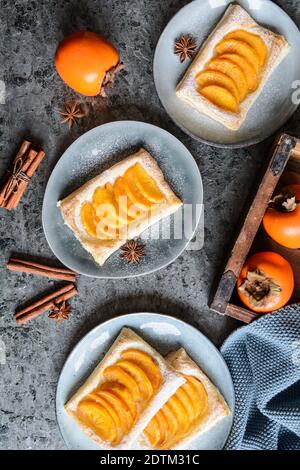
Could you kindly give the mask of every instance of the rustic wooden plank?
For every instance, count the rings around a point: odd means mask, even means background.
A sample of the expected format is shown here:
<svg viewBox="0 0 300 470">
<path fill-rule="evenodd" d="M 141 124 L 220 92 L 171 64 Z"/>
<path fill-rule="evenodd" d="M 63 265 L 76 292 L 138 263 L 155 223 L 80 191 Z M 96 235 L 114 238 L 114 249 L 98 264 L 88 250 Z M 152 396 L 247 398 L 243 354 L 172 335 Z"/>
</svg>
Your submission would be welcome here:
<svg viewBox="0 0 300 470">
<path fill-rule="evenodd" d="M 292 152 L 299 140 L 287 134 L 281 134 L 275 142 L 271 152 L 271 157 L 253 200 L 244 220 L 243 225 L 237 237 L 228 259 L 226 265 L 212 301 L 210 305 L 211 309 L 221 314 L 226 314 L 237 317 L 247 323 L 254 319 L 251 311 L 244 309 L 239 315 L 238 310 L 238 306 L 228 308 L 229 302 L 235 287 L 237 278 L 243 266 L 258 230 L 268 204 Z"/>
<path fill-rule="evenodd" d="M 271 159 L 247 214 L 242 228 L 237 238 L 231 255 L 229 258 L 225 271 L 231 271 L 238 277 L 262 220 L 271 197 L 287 162 L 292 148 L 296 145 L 296 140 L 287 135 L 283 134 L 280 138 Z M 282 160 L 280 163 L 281 167 L 277 172 L 272 170 L 276 167 L 276 160 L 281 158 Z"/>
</svg>

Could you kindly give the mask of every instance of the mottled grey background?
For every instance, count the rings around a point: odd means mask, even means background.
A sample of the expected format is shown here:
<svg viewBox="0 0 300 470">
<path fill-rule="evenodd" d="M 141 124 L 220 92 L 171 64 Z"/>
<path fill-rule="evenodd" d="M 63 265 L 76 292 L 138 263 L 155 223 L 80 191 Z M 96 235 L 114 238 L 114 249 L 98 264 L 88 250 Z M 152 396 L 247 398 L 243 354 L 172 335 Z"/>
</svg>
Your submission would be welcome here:
<svg viewBox="0 0 300 470">
<path fill-rule="evenodd" d="M 68 354 L 79 339 L 97 324 L 114 316 L 130 312 L 147 311 L 160 312 L 179 317 L 196 326 L 219 346 L 229 333 L 238 326 L 237 322 L 210 312 L 207 306 L 208 295 L 234 232 L 243 205 L 264 160 L 270 141 L 251 148 L 240 150 L 215 149 L 194 141 L 179 130 L 167 116 L 156 94 L 152 76 L 152 63 L 155 46 L 162 30 L 173 15 L 189 1 L 183 0 L 34 0 L 0 0 L 0 78 L 6 85 L 6 104 L 0 104 L 0 176 L 4 175 L 5 170 L 15 153 L 21 140 L 26 137 L 38 142 L 45 148 L 47 156 L 34 178 L 17 211 L 10 213 L 0 210 L 0 339 L 6 346 L 6 365 L 0 364 L 0 449 L 60 449 L 64 447 L 55 419 L 55 393 L 58 376 Z M 118 119 L 131 119 L 149 122 L 166 129 L 179 138 L 193 154 L 203 177 L 205 212 L 205 246 L 200 252 L 187 251 L 173 264 L 157 273 L 137 279 L 109 281 L 78 277 L 79 296 L 72 301 L 73 311 L 71 319 L 58 327 L 44 315 L 23 327 L 17 328 L 12 317 L 15 307 L 48 290 L 54 281 L 6 272 L 5 264 L 11 252 L 55 260 L 42 233 L 41 212 L 44 190 L 53 167 L 63 152 L 78 136 L 95 126 Z M 66 100 L 75 97 L 58 76 L 53 65 L 53 57 L 58 43 L 67 33 L 86 28 L 101 33 L 116 45 L 126 66 L 126 70 L 108 99 L 97 98 L 89 104 L 90 116 L 69 132 L 67 127 L 60 125 L 57 111 Z M 279 0 L 278 4 L 283 7 L 296 23 L 300 25 L 300 6 L 298 0 Z M 299 111 L 285 127 L 288 132 L 297 133 Z"/>
</svg>

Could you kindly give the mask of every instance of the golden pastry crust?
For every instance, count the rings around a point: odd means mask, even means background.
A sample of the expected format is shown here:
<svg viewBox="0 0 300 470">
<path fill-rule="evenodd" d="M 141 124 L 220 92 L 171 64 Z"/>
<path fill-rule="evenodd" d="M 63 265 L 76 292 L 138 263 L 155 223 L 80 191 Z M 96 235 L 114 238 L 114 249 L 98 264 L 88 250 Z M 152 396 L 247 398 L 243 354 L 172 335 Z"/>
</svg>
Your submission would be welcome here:
<svg viewBox="0 0 300 470">
<path fill-rule="evenodd" d="M 103 449 L 129 449 L 151 419 L 161 407 L 177 389 L 181 385 L 185 382 L 185 379 L 170 366 L 161 355 L 139 336 L 135 332 L 128 328 L 123 328 L 121 332 L 103 359 L 84 383 L 76 392 L 65 405 L 65 409 L 70 416 L 76 421 L 85 434 Z M 78 419 L 76 411 L 79 402 L 87 395 L 102 384 L 105 380 L 103 373 L 104 369 L 111 365 L 115 364 L 121 357 L 121 353 L 126 350 L 131 348 L 140 350 L 147 353 L 156 361 L 159 366 L 162 378 L 162 382 L 159 389 L 138 419 L 130 431 L 117 446 L 113 446 L 103 440 L 91 429 Z"/>
<path fill-rule="evenodd" d="M 197 110 L 207 115 L 232 130 L 238 130 L 245 119 L 248 112 L 255 101 L 258 97 L 269 77 L 273 72 L 289 51 L 289 45 L 283 36 L 274 33 L 256 23 L 250 15 L 240 5 L 230 5 L 222 18 L 208 38 L 203 44 L 200 50 L 177 87 L 176 92 L 177 96 Z M 251 93 L 241 102 L 239 112 L 235 113 L 223 110 L 214 104 L 197 92 L 195 80 L 196 75 L 203 70 L 206 64 L 213 58 L 215 47 L 227 34 L 237 29 L 241 29 L 257 35 L 263 40 L 267 47 L 268 51 L 268 58 L 262 70 L 259 86 L 255 92 Z"/>
<path fill-rule="evenodd" d="M 162 172 L 154 158 L 143 147 L 139 151 L 131 155 L 94 178 L 89 181 L 57 204 L 61 211 L 65 224 L 68 225 L 82 245 L 93 257 L 99 265 L 103 265 L 107 258 L 124 244 L 126 240 L 120 238 L 112 240 L 101 240 L 91 237 L 85 230 L 80 219 L 80 209 L 83 202 L 91 200 L 93 194 L 96 188 L 104 186 L 107 183 L 114 183 L 116 179 L 124 174 L 126 170 L 134 164 L 139 163 L 149 174 L 155 181 L 165 198 L 164 202 L 157 205 L 151 214 L 151 219 L 147 216 L 131 222 L 128 228 L 128 240 L 136 237 L 154 223 L 175 212 L 182 204 L 181 200 L 175 195 L 165 180 Z"/>
<path fill-rule="evenodd" d="M 190 443 L 190 442 L 198 436 L 207 432 L 222 419 L 231 413 L 229 408 L 223 397 L 217 388 L 212 383 L 209 379 L 193 360 L 191 359 L 183 348 L 182 348 L 166 356 L 166 360 L 176 371 L 181 373 L 181 374 L 193 376 L 201 381 L 206 390 L 208 398 L 208 404 L 206 412 L 199 423 L 195 427 L 190 429 L 189 435 L 171 447 L 171 450 L 176 449 L 185 449 Z M 141 448 L 151 448 L 143 435 L 140 440 L 140 444 Z"/>
</svg>

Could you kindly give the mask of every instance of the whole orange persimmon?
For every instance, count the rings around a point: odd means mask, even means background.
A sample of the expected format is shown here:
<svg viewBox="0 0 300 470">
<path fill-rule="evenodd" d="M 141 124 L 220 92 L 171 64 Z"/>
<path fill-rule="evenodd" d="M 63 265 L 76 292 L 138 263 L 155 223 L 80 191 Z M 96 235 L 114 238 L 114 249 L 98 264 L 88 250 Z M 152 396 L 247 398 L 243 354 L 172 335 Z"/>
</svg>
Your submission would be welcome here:
<svg viewBox="0 0 300 470">
<path fill-rule="evenodd" d="M 280 193 L 273 198 L 263 218 L 263 226 L 268 235 L 276 242 L 288 248 L 293 248 L 300 249 L 300 184 L 293 184 L 282 189 Z"/>
<path fill-rule="evenodd" d="M 94 96 L 100 93 L 103 80 L 107 72 L 118 64 L 119 60 L 119 55 L 114 46 L 98 34 L 91 32 L 76 32 L 64 39 L 58 46 L 55 57 L 55 64 L 57 71 L 64 82 L 78 93 L 88 96 Z"/>
<path fill-rule="evenodd" d="M 276 310 L 284 306 L 291 298 L 294 288 L 294 277 L 292 268 L 288 261 L 280 255 L 274 252 L 260 252 L 249 257 L 242 269 L 237 281 L 238 294 L 242 302 L 250 309 L 256 312 L 264 313 Z"/>
</svg>

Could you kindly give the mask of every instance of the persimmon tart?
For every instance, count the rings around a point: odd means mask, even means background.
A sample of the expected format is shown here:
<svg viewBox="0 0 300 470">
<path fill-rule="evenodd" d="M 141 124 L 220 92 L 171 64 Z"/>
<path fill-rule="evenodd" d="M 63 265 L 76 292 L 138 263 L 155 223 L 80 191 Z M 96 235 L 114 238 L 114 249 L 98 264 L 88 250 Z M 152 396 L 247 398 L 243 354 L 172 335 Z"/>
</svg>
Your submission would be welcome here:
<svg viewBox="0 0 300 470">
<path fill-rule="evenodd" d="M 203 45 L 182 79 L 178 85 L 176 91 L 177 96 L 198 111 L 207 115 L 232 130 L 238 130 L 245 119 L 248 112 L 266 84 L 269 77 L 287 54 L 289 50 L 289 46 L 285 38 L 257 24 L 251 16 L 239 5 L 230 5 L 222 18 Z"/>
<path fill-rule="evenodd" d="M 131 447 L 147 424 L 163 405 L 185 381 L 181 374 L 177 373 L 151 346 L 130 329 L 124 328 L 103 359 L 86 381 L 65 405 L 65 409 L 87 435 L 103 449 L 127 449 Z"/>
<path fill-rule="evenodd" d="M 124 244 L 127 240 L 137 237 L 154 223 L 175 212 L 182 204 L 181 200 L 176 196 L 167 183 L 162 172 L 154 158 L 142 147 L 139 151 L 129 156 L 86 183 L 66 198 L 58 202 L 64 221 L 69 227 L 85 249 L 91 254 L 99 265 L 103 265 L 107 258 Z"/>
<path fill-rule="evenodd" d="M 191 441 L 196 437 L 208 431 L 221 420 L 230 414 L 229 408 L 221 394 L 199 367 L 188 355 L 184 349 L 180 348 L 178 351 L 169 354 L 166 358 L 167 362 L 178 372 L 184 377 L 185 381 L 153 417 L 146 427 L 143 436 L 140 440 L 140 444 L 142 448 L 148 448 L 165 450 L 172 449 L 182 449 L 188 446 Z"/>
</svg>

